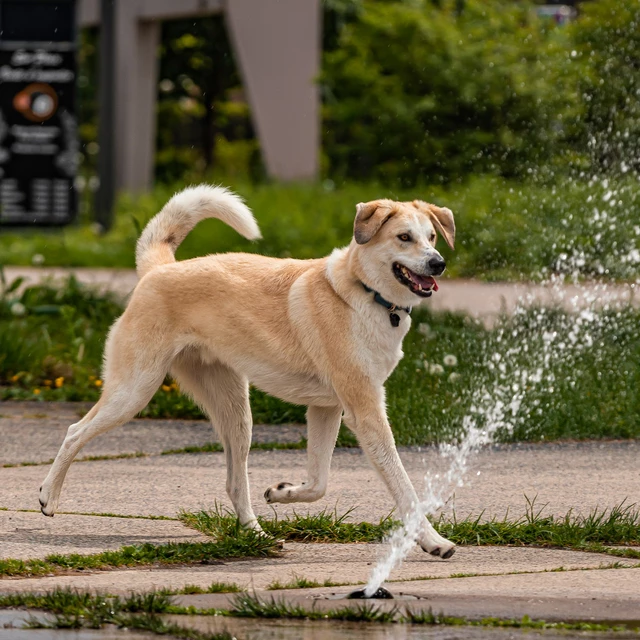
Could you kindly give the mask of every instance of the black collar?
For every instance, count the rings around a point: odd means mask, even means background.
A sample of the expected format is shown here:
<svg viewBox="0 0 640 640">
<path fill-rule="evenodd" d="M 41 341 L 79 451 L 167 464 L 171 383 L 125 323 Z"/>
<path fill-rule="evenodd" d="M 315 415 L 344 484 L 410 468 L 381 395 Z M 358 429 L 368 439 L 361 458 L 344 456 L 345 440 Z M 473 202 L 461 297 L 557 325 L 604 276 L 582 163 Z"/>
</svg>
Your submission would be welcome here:
<svg viewBox="0 0 640 640">
<path fill-rule="evenodd" d="M 399 326 L 400 318 L 395 311 L 403 311 L 410 315 L 413 307 L 402 307 L 388 301 L 378 292 L 370 288 L 366 284 L 362 283 L 365 290 L 369 293 L 374 292 L 374 301 L 384 307 L 389 311 L 389 316 L 392 327 L 396 327 Z"/>
</svg>

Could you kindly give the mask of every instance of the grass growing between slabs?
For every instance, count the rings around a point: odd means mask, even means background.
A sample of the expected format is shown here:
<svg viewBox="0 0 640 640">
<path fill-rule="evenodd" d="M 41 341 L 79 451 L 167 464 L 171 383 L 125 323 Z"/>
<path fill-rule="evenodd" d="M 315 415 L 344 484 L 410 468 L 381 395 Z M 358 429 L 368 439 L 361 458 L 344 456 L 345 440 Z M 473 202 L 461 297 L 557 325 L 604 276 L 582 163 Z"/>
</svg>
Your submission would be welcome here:
<svg viewBox="0 0 640 640">
<path fill-rule="evenodd" d="M 149 543 L 126 546 L 116 550 L 87 555 L 73 554 L 58 554 L 50 555 L 43 559 L 22 560 L 16 559 L 0 559 L 0 575 L 9 576 L 36 576 L 65 573 L 70 571 L 103 570 L 154 565 L 191 564 L 200 564 L 222 560 L 255 557 L 266 557 L 276 554 L 281 544 L 275 539 L 259 535 L 253 531 L 243 529 L 237 521 L 229 525 L 227 535 L 210 542 L 176 543 L 157 545 Z"/>
<path fill-rule="evenodd" d="M 542 515 L 544 508 L 537 508 L 534 501 L 528 501 L 525 516 L 517 520 L 478 517 L 469 517 L 463 520 L 441 518 L 433 523 L 438 532 L 459 545 L 485 546 L 490 545 L 531 546 L 597 551 L 633 558 L 640 558 L 640 512 L 635 504 L 622 504 L 607 510 L 595 510 L 586 515 L 567 514 L 563 517 Z M 351 522 L 349 512 L 340 515 L 336 512 L 323 511 L 312 515 L 298 515 L 277 519 L 257 517 L 264 531 L 274 538 L 290 542 L 325 543 L 362 543 L 383 541 L 400 523 L 389 516 L 376 523 Z M 216 539 L 222 539 L 238 525 L 234 514 L 218 510 L 190 513 L 184 512 L 178 517 L 184 524 Z M 638 546 L 638 549 L 608 549 L 609 545 L 619 547 L 625 545 Z"/>
<path fill-rule="evenodd" d="M 630 309 L 597 313 L 588 328 L 589 348 L 566 348 L 575 337 L 574 318 L 559 311 L 534 309 L 503 320 L 490 330 L 466 316 L 451 314 L 432 314 L 425 310 L 414 311 L 412 328 L 404 343 L 405 356 L 387 383 L 388 414 L 398 445 L 420 445 L 450 441 L 462 435 L 464 419 L 474 411 L 480 425 L 488 413 L 511 398 L 514 382 L 525 392 L 516 415 L 508 416 L 515 428 L 498 430 L 498 440 L 507 441 L 640 437 L 640 339 L 637 328 L 640 323 L 640 312 Z M 35 286 L 19 292 L 19 282 L 5 283 L 0 300 L 0 399 L 97 401 L 102 384 L 101 361 L 107 330 L 123 308 L 110 296 L 97 296 L 71 279 L 64 287 Z M 202 412 L 190 399 L 181 394 L 174 381 L 167 379 L 142 414 L 149 417 L 203 418 Z M 284 403 L 252 388 L 251 399 L 254 422 L 272 424 L 304 421 L 305 408 Z M 343 427 L 337 446 L 355 446 L 355 438 Z M 279 445 L 283 448 L 304 447 L 304 442 Z M 481 397 L 486 406 L 476 407 Z"/>
<path fill-rule="evenodd" d="M 266 536 L 242 528 L 234 515 L 219 509 L 214 511 L 184 512 L 178 517 L 183 524 L 213 538 L 211 542 L 178 543 L 158 545 L 148 543 L 90 555 L 51 555 L 42 560 L 0 559 L 0 576 L 35 576 L 85 570 L 103 570 L 164 564 L 199 564 L 223 559 L 266 557 L 277 554 L 281 547 L 280 541 L 306 543 L 362 543 L 383 541 L 399 523 L 388 516 L 376 523 L 350 521 L 351 512 L 341 513 L 324 511 L 313 515 L 295 515 L 284 518 L 258 518 Z M 442 518 L 434 523 L 437 530 L 458 545 L 490 545 L 532 546 L 592 551 L 629 559 L 640 558 L 640 513 L 635 505 L 620 505 L 605 511 L 596 510 L 585 516 L 575 516 L 569 512 L 565 517 L 545 516 L 530 501 L 526 516 L 519 520 L 470 518 L 462 520 Z M 208 592 L 216 592 L 213 585 Z"/>
<path fill-rule="evenodd" d="M 52 591 L 42 595 L 28 594 L 0 595 L 0 608 L 22 608 L 46 612 L 53 615 L 47 618 L 32 616 L 27 620 L 27 629 L 100 629 L 110 624 L 124 630 L 143 631 L 188 640 L 232 640 L 232 635 L 226 632 L 213 634 L 205 633 L 163 619 L 159 614 L 184 613 L 183 608 L 173 606 L 168 595 L 162 592 L 155 592 L 140 594 L 132 594 L 126 598 L 97 595 L 65 589 Z"/>
<path fill-rule="evenodd" d="M 263 619 L 282 619 L 326 622 L 330 621 L 379 623 L 400 623 L 430 626 L 467 626 L 516 628 L 545 630 L 549 629 L 611 632 L 628 630 L 625 625 L 572 622 L 574 623 L 548 623 L 542 620 L 533 620 L 526 615 L 521 620 L 513 619 L 487 618 L 479 621 L 436 614 L 431 611 L 417 611 L 408 606 L 393 606 L 389 609 L 380 607 L 375 603 L 352 602 L 329 609 L 311 606 L 307 607 L 288 603 L 282 598 L 261 598 L 255 594 L 240 593 L 230 602 L 230 608 L 222 610 L 201 610 L 173 605 L 169 595 L 162 592 L 134 594 L 126 598 L 95 595 L 66 589 L 53 591 L 42 595 L 26 593 L 0 596 L 0 608 L 20 608 L 45 612 L 51 615 L 47 618 L 32 616 L 26 624 L 30 628 L 69 629 L 99 629 L 111 624 L 123 629 L 153 632 L 157 634 L 196 640 L 230 640 L 233 636 L 227 632 L 208 634 L 189 627 L 187 621 L 183 625 L 166 619 L 166 614 L 209 615 Z"/>
</svg>

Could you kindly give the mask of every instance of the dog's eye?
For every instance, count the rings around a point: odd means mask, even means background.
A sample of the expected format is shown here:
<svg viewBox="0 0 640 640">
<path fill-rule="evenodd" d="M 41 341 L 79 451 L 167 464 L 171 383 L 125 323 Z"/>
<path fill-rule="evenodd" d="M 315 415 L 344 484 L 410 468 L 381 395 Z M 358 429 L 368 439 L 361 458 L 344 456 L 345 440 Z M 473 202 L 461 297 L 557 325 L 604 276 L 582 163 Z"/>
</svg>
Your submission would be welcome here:
<svg viewBox="0 0 640 640">
<path fill-rule="evenodd" d="M 436 239 L 436 235 L 434 232 L 430 237 L 430 242 L 434 243 Z"/>
<path fill-rule="evenodd" d="M 411 237 L 410 234 L 404 233 L 397 236 L 398 238 L 399 239 L 404 242 L 408 242 L 411 241 Z"/>
</svg>

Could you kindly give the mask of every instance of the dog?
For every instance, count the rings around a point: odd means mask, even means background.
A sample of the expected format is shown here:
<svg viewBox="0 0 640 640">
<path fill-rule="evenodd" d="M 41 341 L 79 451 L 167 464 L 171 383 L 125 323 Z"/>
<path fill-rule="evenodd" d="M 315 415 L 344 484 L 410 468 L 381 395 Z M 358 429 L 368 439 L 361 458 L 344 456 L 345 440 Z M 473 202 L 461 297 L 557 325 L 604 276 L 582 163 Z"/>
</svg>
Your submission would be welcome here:
<svg viewBox="0 0 640 640">
<path fill-rule="evenodd" d="M 398 454 L 386 414 L 384 383 L 403 356 L 402 341 L 410 327 L 410 307 L 438 290 L 435 278 L 444 272 L 445 260 L 435 248 L 437 231 L 453 249 L 456 229 L 452 211 L 422 201 L 400 202 L 384 199 L 357 204 L 352 243 L 318 260 L 279 259 L 244 253 L 218 254 L 176 262 L 174 251 L 198 222 L 206 218 L 220 219 L 250 241 L 261 237 L 257 222 L 241 198 L 225 188 L 203 185 L 177 192 L 143 230 L 136 247 L 136 267 L 140 279 L 122 316 L 112 326 L 105 347 L 102 395 L 97 403 L 78 423 L 71 425 L 39 493 L 42 514 L 53 517 L 67 470 L 77 454 L 91 439 L 128 421 L 144 409 L 168 373 L 206 412 L 219 434 L 226 456 L 228 494 L 241 525 L 260 530 L 250 499 L 247 464 L 251 441 L 252 420 L 249 402 L 249 383 L 282 400 L 308 406 L 308 479 L 299 485 L 279 481 L 264 493 L 267 503 L 315 502 L 325 494 L 332 455 L 341 421 L 351 429 L 394 499 L 400 515 L 406 522 L 419 500 Z M 438 534 L 426 519 L 417 541 L 426 552 L 445 559 L 454 554 L 454 544 Z"/>
</svg>

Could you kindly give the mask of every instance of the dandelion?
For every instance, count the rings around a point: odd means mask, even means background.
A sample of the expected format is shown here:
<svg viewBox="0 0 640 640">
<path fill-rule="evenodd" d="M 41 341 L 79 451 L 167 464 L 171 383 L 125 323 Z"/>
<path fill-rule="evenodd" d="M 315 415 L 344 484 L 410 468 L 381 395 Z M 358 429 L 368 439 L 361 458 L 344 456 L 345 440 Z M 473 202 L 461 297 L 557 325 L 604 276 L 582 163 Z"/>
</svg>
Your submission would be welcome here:
<svg viewBox="0 0 640 640">
<path fill-rule="evenodd" d="M 425 323 L 420 323 L 417 328 L 418 332 L 424 336 L 429 339 L 429 338 L 433 337 L 434 333 L 429 324 Z"/>
<path fill-rule="evenodd" d="M 14 383 L 18 382 L 20 375 L 15 375 L 10 378 L 10 380 L 13 384 Z"/>
<path fill-rule="evenodd" d="M 55 379 L 55 387 L 57 388 L 61 388 L 63 385 L 64 381 L 64 377 L 61 376 Z"/>
<path fill-rule="evenodd" d="M 461 378 L 460 374 L 455 372 L 452 372 L 449 376 L 448 378 L 448 382 L 453 383 L 454 383 Z"/>
<path fill-rule="evenodd" d="M 442 365 L 438 364 L 431 364 L 429 367 L 429 372 L 434 375 L 441 375 L 444 373 L 444 369 Z"/>
<path fill-rule="evenodd" d="M 32 257 L 31 261 L 34 266 L 41 266 L 45 261 L 45 257 L 41 254 L 37 253 L 32 256 Z"/>
<path fill-rule="evenodd" d="M 102 380 L 98 379 L 94 383 L 96 387 L 101 387 L 103 383 Z"/>
<path fill-rule="evenodd" d="M 89 381 L 93 381 L 96 380 L 96 376 L 91 375 L 88 377 Z"/>
<path fill-rule="evenodd" d="M 44 385 L 48 387 L 50 387 L 52 384 L 52 380 L 47 379 L 45 380 L 44 381 Z"/>
<path fill-rule="evenodd" d="M 15 316 L 20 317 L 25 315 L 26 313 L 26 308 L 22 303 L 18 302 L 14 302 L 11 306 L 11 313 Z"/>
<path fill-rule="evenodd" d="M 38 388 L 36 388 L 33 390 L 33 394 L 35 395 L 39 395 L 41 392 L 42 391 Z"/>
<path fill-rule="evenodd" d="M 163 391 L 167 393 L 171 391 L 171 386 L 169 385 L 165 385 L 163 384 L 161 388 L 162 388 Z"/>
<path fill-rule="evenodd" d="M 449 367 L 453 367 L 457 366 L 458 362 L 457 358 L 454 354 L 449 354 L 444 356 L 443 361 L 445 366 Z"/>
</svg>

